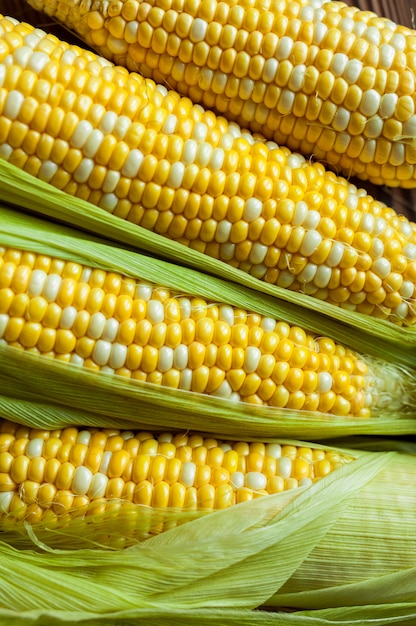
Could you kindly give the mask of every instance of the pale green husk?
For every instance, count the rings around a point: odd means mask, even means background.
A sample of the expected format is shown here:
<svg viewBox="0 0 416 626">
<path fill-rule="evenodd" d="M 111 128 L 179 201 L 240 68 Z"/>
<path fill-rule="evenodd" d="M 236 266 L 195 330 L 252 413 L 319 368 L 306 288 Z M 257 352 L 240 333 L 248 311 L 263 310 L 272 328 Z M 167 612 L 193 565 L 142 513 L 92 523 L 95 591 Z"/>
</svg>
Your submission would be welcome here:
<svg viewBox="0 0 416 626">
<path fill-rule="evenodd" d="M 261 498 L 201 517 L 122 550 L 83 548 L 73 550 L 53 549 L 36 542 L 33 549 L 17 549 L 0 542 L 0 567 L 2 586 L 0 616 L 15 616 L 15 624 L 35 623 L 39 615 L 50 616 L 51 624 L 80 617 L 90 623 L 99 616 L 113 624 L 152 623 L 152 616 L 162 624 L 188 623 L 192 614 L 203 623 L 217 616 L 216 623 L 245 624 L 307 624 L 317 616 L 323 623 L 363 623 L 375 617 L 380 624 L 406 623 L 416 612 L 416 460 L 414 456 L 393 452 L 374 453 L 358 451 L 356 460 L 343 466 L 312 486 Z M 260 613 L 252 611 L 261 606 L 277 611 L 296 609 L 294 613 Z"/>
<path fill-rule="evenodd" d="M 122 611 L 107 615 L 99 615 L 86 611 L 29 611 L 19 615 L 12 611 L 0 610 L 0 620 L 8 626 L 78 626 L 149 626 L 228 626 L 396 626 L 414 626 L 416 619 L 416 603 L 376 605 L 319 610 L 290 612 L 237 609 L 195 609 L 187 610 L 141 609 Z"/>
<path fill-rule="evenodd" d="M 321 318 L 317 323 L 323 327 L 325 333 L 342 342 L 347 330 L 343 326 L 352 327 L 355 331 L 358 326 L 368 352 L 377 349 L 390 348 L 396 341 L 401 347 L 401 353 L 395 357 L 405 364 L 408 355 L 411 362 L 415 363 L 415 358 L 412 354 L 416 345 L 416 327 L 399 327 L 390 322 L 379 320 L 326 303 L 314 298 L 269 284 L 229 265 L 115 216 L 87 202 L 69 195 L 34 177 L 0 158 L 0 196 L 3 201 L 19 208 L 27 209 L 38 214 L 75 227 L 91 234 L 101 236 L 133 249 L 166 259 L 174 263 L 197 269 L 203 272 L 244 286 L 277 299 L 286 310 L 293 310 L 293 306 L 305 309 L 306 316 L 312 314 Z"/>
<path fill-rule="evenodd" d="M 339 418 L 320 414 L 230 402 L 217 398 L 140 382 L 91 371 L 10 347 L 0 341 L 0 357 L 2 365 L 0 372 L 0 415 L 18 422 L 49 428 L 56 428 L 71 424 L 84 425 L 176 429 L 190 428 L 228 436 L 251 437 L 265 437 L 276 436 L 315 439 L 356 434 L 376 434 L 395 435 L 416 433 L 416 421 L 412 407 L 415 383 L 413 372 L 393 362 L 404 360 L 416 363 L 416 350 L 408 351 L 399 343 L 372 346 L 380 360 L 378 370 L 391 379 L 395 376 L 401 378 L 396 396 L 407 400 L 399 409 L 390 403 L 370 419 Z M 197 295 L 214 302 L 224 302 L 292 323 L 319 334 L 327 334 L 322 318 L 307 310 L 225 281 L 143 255 L 114 247 L 73 230 L 14 210 L 0 207 L 0 244 L 39 252 L 122 273 L 173 289 L 176 293 Z M 350 328 L 340 326 L 344 343 L 362 352 L 371 346 L 371 340 L 358 328 L 354 334 Z"/>
<path fill-rule="evenodd" d="M 87 611 L 29 611 L 19 615 L 11 611 L 0 609 L 0 617 L 7 626 L 84 626 L 194 626 L 198 624 L 202 626 L 396 626 L 414 626 L 416 619 L 416 602 L 405 604 L 375 605 L 364 607 L 349 607 L 338 609 L 286 612 L 278 611 L 268 612 L 260 610 L 216 609 L 167 610 L 161 609 L 140 609 L 116 612 L 110 615 L 98 615 Z"/>
</svg>

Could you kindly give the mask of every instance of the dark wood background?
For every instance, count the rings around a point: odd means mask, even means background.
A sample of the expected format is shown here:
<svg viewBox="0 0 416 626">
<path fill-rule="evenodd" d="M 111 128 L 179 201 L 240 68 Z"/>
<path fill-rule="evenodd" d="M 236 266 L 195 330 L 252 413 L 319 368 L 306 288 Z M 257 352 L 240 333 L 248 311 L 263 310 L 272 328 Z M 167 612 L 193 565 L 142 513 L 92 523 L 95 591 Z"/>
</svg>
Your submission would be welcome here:
<svg viewBox="0 0 416 626">
<path fill-rule="evenodd" d="M 363 10 L 375 11 L 378 15 L 387 17 L 400 24 L 416 28 L 416 0 L 345 0 L 346 4 L 354 5 Z M 40 27 L 49 32 L 53 32 L 57 36 L 64 40 L 79 44 L 79 40 L 63 27 L 53 22 L 47 17 L 35 11 L 27 4 L 26 0 L 0 0 L 0 14 L 12 16 Z M 358 187 L 364 187 L 374 196 L 392 207 L 399 213 L 404 214 L 416 221 L 416 190 L 405 190 L 376 187 L 360 181 L 352 180 Z"/>
</svg>

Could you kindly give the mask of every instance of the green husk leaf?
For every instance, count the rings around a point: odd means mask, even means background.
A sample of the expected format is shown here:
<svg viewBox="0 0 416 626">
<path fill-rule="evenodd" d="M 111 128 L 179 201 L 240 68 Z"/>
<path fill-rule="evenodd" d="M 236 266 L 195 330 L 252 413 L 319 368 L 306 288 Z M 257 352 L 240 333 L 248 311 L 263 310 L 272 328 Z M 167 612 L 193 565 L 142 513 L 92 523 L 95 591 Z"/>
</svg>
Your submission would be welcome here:
<svg viewBox="0 0 416 626">
<path fill-rule="evenodd" d="M 408 409 L 404 404 L 399 410 L 389 404 L 372 419 L 339 418 L 322 414 L 228 402 L 219 398 L 166 388 L 94 372 L 14 348 L 0 343 L 0 356 L 3 366 L 0 371 L 2 416 L 14 415 L 19 423 L 26 418 L 25 400 L 32 402 L 30 419 L 51 428 L 69 424 L 100 425 L 133 425 L 144 428 L 194 429 L 243 437 L 277 436 L 315 439 L 356 434 L 408 434 L 416 432 L 416 422 L 411 407 L 415 384 L 413 375 L 404 368 L 399 372 L 391 362 L 407 352 L 397 345 L 380 351 L 389 359 L 378 368 L 392 380 L 397 373 L 405 386 L 397 390 L 398 396 L 405 398 L 409 391 Z M 161 284 L 181 293 L 198 295 L 214 302 L 224 302 L 299 325 L 318 334 L 322 331 L 321 318 L 304 309 L 297 309 L 286 303 L 240 286 L 156 259 L 110 246 L 64 227 L 8 209 L 0 207 L 0 243 L 56 256 L 115 271 L 156 284 Z M 360 344 L 360 353 L 367 345 L 359 330 L 356 337 L 347 326 L 342 330 L 346 345 Z M 49 405 L 45 412 L 42 405 Z"/>
<path fill-rule="evenodd" d="M 385 467 L 360 492 L 359 498 L 354 498 L 325 537 L 325 550 L 322 544 L 313 550 L 303 564 L 303 571 L 291 578 L 268 603 L 273 606 L 289 606 L 299 608 L 326 608 L 332 606 L 355 606 L 358 598 L 364 603 L 390 603 L 415 601 L 416 595 L 416 571 L 414 562 L 415 538 L 414 517 L 416 497 L 416 476 L 413 470 L 416 458 L 412 455 L 397 453 Z M 335 564 L 345 546 L 349 546 L 354 565 L 350 570 L 346 565 L 344 580 L 335 586 L 332 581 Z M 373 574 L 362 589 L 361 581 L 366 578 L 369 570 Z M 348 554 L 346 550 L 344 566 L 348 561 Z M 382 456 L 386 453 L 373 453 Z"/>
<path fill-rule="evenodd" d="M 0 605 L 4 611 L 24 617 L 49 615 L 54 619 L 100 615 L 103 620 L 119 615 L 134 620 L 160 610 L 160 616 L 196 614 L 204 609 L 207 620 L 219 610 L 223 619 L 233 611 L 255 624 L 267 619 L 285 619 L 287 624 L 305 623 L 318 617 L 323 623 L 354 623 L 354 619 L 402 620 L 415 613 L 416 593 L 416 459 L 412 456 L 394 452 L 375 453 L 359 451 L 355 461 L 344 465 L 312 486 L 261 498 L 212 513 L 122 550 L 89 549 L 55 550 L 39 543 L 32 549 L 17 549 L 0 542 L 0 570 L 3 581 Z M 258 613 L 252 611 L 263 604 L 277 612 Z"/>
<path fill-rule="evenodd" d="M 100 236 L 118 243 L 119 245 L 166 259 L 176 264 L 192 268 L 196 268 L 200 271 L 243 286 L 257 292 L 261 296 L 272 296 L 278 305 L 288 311 L 299 311 L 300 318 L 305 313 L 306 320 L 311 313 L 321 329 L 316 331 L 326 333 L 343 343 L 352 326 L 355 335 L 358 327 L 358 342 L 350 347 L 360 348 L 372 354 L 386 350 L 387 355 L 393 347 L 391 358 L 405 364 L 416 363 L 412 350 L 416 345 L 416 328 L 408 327 L 399 327 L 390 322 L 379 320 L 326 303 L 300 293 L 293 292 L 264 282 L 221 261 L 212 258 L 113 215 L 87 202 L 69 195 L 17 168 L 0 158 L 0 195 L 3 201 L 21 209 L 27 209 L 42 216 L 56 220 L 96 236 Z M 402 354 L 395 355 L 394 343 L 402 345 Z M 382 338 L 383 346 L 378 345 Z"/>
<path fill-rule="evenodd" d="M 371 605 L 367 607 L 350 607 L 317 611 L 301 611 L 291 612 L 238 609 L 190 609 L 186 610 L 164 609 L 135 609 L 100 615 L 88 611 L 32 610 L 17 616 L 13 611 L 0 609 L 0 620 L 9 626 L 101 626 L 194 626 L 198 624 L 202 626 L 388 626 L 392 625 L 413 626 L 416 619 L 416 602 L 405 604 L 381 605 Z"/>
</svg>

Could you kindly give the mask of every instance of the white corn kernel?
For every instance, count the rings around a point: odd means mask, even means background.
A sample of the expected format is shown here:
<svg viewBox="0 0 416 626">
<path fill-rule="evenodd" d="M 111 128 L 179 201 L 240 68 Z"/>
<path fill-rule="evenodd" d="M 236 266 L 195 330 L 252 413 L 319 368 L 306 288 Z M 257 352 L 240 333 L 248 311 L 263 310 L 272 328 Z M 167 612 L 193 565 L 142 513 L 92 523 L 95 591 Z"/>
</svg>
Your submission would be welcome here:
<svg viewBox="0 0 416 626">
<path fill-rule="evenodd" d="M 162 346 L 159 351 L 157 368 L 161 373 L 166 372 L 173 368 L 174 350 L 167 346 Z"/>
<path fill-rule="evenodd" d="M 53 302 L 56 300 L 62 280 L 61 276 L 57 274 L 48 274 L 43 287 L 42 294 L 48 302 Z"/>
<path fill-rule="evenodd" d="M 151 285 L 143 284 L 145 283 L 141 283 L 136 286 L 135 293 L 135 297 L 142 300 L 146 301 L 150 300 L 153 292 L 153 288 Z"/>
<path fill-rule="evenodd" d="M 331 390 L 333 383 L 332 375 L 328 372 L 319 372 L 318 375 L 318 385 L 317 390 L 319 394 L 322 394 L 326 393 Z"/>
<path fill-rule="evenodd" d="M 93 475 L 90 469 L 86 467 L 81 465 L 81 466 L 76 467 L 74 475 L 72 482 L 72 490 L 75 495 L 83 495 L 87 494 L 91 487 Z"/>
<path fill-rule="evenodd" d="M 119 343 L 113 343 L 112 345 L 110 354 L 108 362 L 109 366 L 115 370 L 122 368 L 126 362 L 128 349 L 127 346 Z"/>
<path fill-rule="evenodd" d="M 106 323 L 106 318 L 104 314 L 98 311 L 94 313 L 90 316 L 89 324 L 87 330 L 87 334 L 90 338 L 95 339 L 100 339 L 104 331 Z"/>
<path fill-rule="evenodd" d="M 91 437 L 91 432 L 87 430 L 80 430 L 78 433 L 76 440 L 77 443 L 80 443 L 84 445 L 88 445 L 90 441 Z"/>
<path fill-rule="evenodd" d="M 172 114 L 169 114 L 166 118 L 164 123 L 161 129 L 162 133 L 169 134 L 171 134 L 175 132 L 178 120 L 176 115 Z"/>
<path fill-rule="evenodd" d="M 45 182 L 50 182 L 55 175 L 58 170 L 58 165 L 50 160 L 45 160 L 41 165 L 39 169 L 38 174 L 39 179 Z"/>
<path fill-rule="evenodd" d="M 403 253 L 406 258 L 410 260 L 415 260 L 416 258 L 416 245 L 410 243 L 403 247 Z"/>
<path fill-rule="evenodd" d="M 267 477 L 263 473 L 259 472 L 251 471 L 253 472 L 247 472 L 245 476 L 245 486 L 256 491 L 265 489 L 267 485 Z"/>
<path fill-rule="evenodd" d="M 99 499 L 105 497 L 107 487 L 108 483 L 108 476 L 104 473 L 98 472 L 93 475 L 87 495 L 89 496 L 91 500 Z"/>
<path fill-rule="evenodd" d="M 93 171 L 95 166 L 95 162 L 91 159 L 87 158 L 83 158 L 81 162 L 73 174 L 75 182 L 82 184 L 87 182 L 90 176 Z"/>
<path fill-rule="evenodd" d="M 121 174 L 126 177 L 132 179 L 137 177 L 140 168 L 143 161 L 144 157 L 143 153 L 137 148 L 133 148 L 129 153 L 125 162 L 121 170 Z"/>
<path fill-rule="evenodd" d="M 231 326 L 234 324 L 234 308 L 228 305 L 221 305 L 219 308 L 219 318 L 220 320 L 225 322 Z"/>
<path fill-rule="evenodd" d="M 187 367 L 188 363 L 188 347 L 184 344 L 180 344 L 180 345 L 173 349 L 173 367 L 179 370 L 183 370 Z"/>
<path fill-rule="evenodd" d="M 29 441 L 27 445 L 25 453 L 28 458 L 31 458 L 43 456 L 42 455 L 44 443 L 44 440 L 40 438 L 35 438 L 30 440 Z"/>
<path fill-rule="evenodd" d="M 265 456 L 267 456 L 276 459 L 280 458 L 282 449 L 280 444 L 275 444 L 270 443 L 266 444 L 265 452 Z"/>
<path fill-rule="evenodd" d="M 322 288 L 327 287 L 332 275 L 332 268 L 326 265 L 322 265 L 318 267 L 314 277 L 314 282 L 317 287 Z"/>
<path fill-rule="evenodd" d="M 243 219 L 248 222 L 250 222 L 256 219 L 261 215 L 263 206 L 262 202 L 256 198 L 250 198 L 246 200 L 243 214 Z"/>
<path fill-rule="evenodd" d="M 180 378 L 179 388 L 182 389 L 187 390 L 191 390 L 192 382 L 192 377 L 193 373 L 191 369 L 187 368 L 185 368 L 185 369 L 181 371 Z"/>
<path fill-rule="evenodd" d="M 229 239 L 232 227 L 232 223 L 227 220 L 222 220 L 218 223 L 215 235 L 215 240 L 219 243 L 226 243 Z"/>
<path fill-rule="evenodd" d="M 248 346 L 245 352 L 244 364 L 244 368 L 247 373 L 252 373 L 256 371 L 258 367 L 262 354 L 259 348 L 252 346 Z"/>
<path fill-rule="evenodd" d="M 104 451 L 103 455 L 99 469 L 99 473 L 100 472 L 107 475 L 108 473 L 108 469 L 109 465 L 112 455 L 112 451 L 108 450 Z"/>
<path fill-rule="evenodd" d="M 380 257 L 374 261 L 372 268 L 375 273 L 382 279 L 386 278 L 390 274 L 391 270 L 391 264 L 389 260 L 384 257 Z"/>
<path fill-rule="evenodd" d="M 8 513 L 11 505 L 12 500 L 15 494 L 14 490 L 10 491 L 0 492 L 0 513 Z"/>
<path fill-rule="evenodd" d="M 166 184 L 174 189 L 179 189 L 182 183 L 185 171 L 185 167 L 184 163 L 178 161 L 172 164 L 171 166 Z"/>
<path fill-rule="evenodd" d="M 244 473 L 239 471 L 238 471 L 231 473 L 230 480 L 231 484 L 234 490 L 236 490 L 240 489 L 245 486 L 244 485 Z"/>
<path fill-rule="evenodd" d="M 73 325 L 76 317 L 77 316 L 77 312 L 76 308 L 72 306 L 68 306 L 63 309 L 60 321 L 60 328 L 66 329 L 70 329 Z"/>
<path fill-rule="evenodd" d="M 333 245 L 326 261 L 327 265 L 331 267 L 337 267 L 340 263 L 344 253 L 345 248 L 343 244 L 339 242 L 335 242 Z"/>
<path fill-rule="evenodd" d="M 105 210 L 110 213 L 112 213 L 116 208 L 118 204 L 119 200 L 115 193 L 107 193 L 102 196 L 102 197 L 98 204 L 99 204 L 99 207 Z"/>
<path fill-rule="evenodd" d="M 278 459 L 277 468 L 277 474 L 283 478 L 288 478 L 291 476 L 292 468 L 292 462 L 291 458 L 283 456 Z"/>
<path fill-rule="evenodd" d="M 30 296 L 41 296 L 47 277 L 47 275 L 45 271 L 38 269 L 32 271 L 28 287 L 28 292 Z"/>
<path fill-rule="evenodd" d="M 218 397 L 225 398 L 230 398 L 232 394 L 232 389 L 228 381 L 224 380 L 220 385 L 211 395 Z"/>
<path fill-rule="evenodd" d="M 93 131 L 93 127 L 91 123 L 87 120 L 81 120 L 77 125 L 71 137 L 69 142 L 72 147 L 80 149 L 82 148 L 88 139 L 88 138 Z"/>
<path fill-rule="evenodd" d="M 261 328 L 266 332 L 272 332 L 275 330 L 276 324 L 276 320 L 272 318 L 268 317 L 263 317 L 261 323 Z"/>
<path fill-rule="evenodd" d="M 114 342 L 117 336 L 120 324 L 118 320 L 112 317 L 106 320 L 103 331 L 101 337 L 107 341 Z"/>
<path fill-rule="evenodd" d="M 96 364 L 100 366 L 106 366 L 110 358 L 112 347 L 112 343 L 99 339 L 95 344 L 92 354 L 92 357 Z"/>
<path fill-rule="evenodd" d="M 149 300 L 147 306 L 147 313 L 146 313 L 148 320 L 155 324 L 163 322 L 165 314 L 163 303 L 157 300 Z"/>
<path fill-rule="evenodd" d="M 197 468 L 195 463 L 191 461 L 187 461 L 182 464 L 180 475 L 178 480 L 187 487 L 191 487 L 194 485 L 196 474 L 196 470 Z"/>
<path fill-rule="evenodd" d="M 300 248 L 300 254 L 307 257 L 311 256 L 318 248 L 322 241 L 322 235 L 316 230 L 310 230 L 306 232 Z"/>
</svg>

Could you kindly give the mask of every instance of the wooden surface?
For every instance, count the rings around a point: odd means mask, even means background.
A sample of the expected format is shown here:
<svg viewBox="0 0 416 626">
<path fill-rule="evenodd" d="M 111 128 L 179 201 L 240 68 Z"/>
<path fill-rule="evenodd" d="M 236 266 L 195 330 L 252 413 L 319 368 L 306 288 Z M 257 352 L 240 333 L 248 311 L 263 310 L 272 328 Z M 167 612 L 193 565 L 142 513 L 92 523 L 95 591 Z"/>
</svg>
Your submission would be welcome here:
<svg viewBox="0 0 416 626">
<path fill-rule="evenodd" d="M 381 16 L 387 17 L 399 24 L 411 27 L 416 20 L 416 0 L 342 0 L 349 5 L 354 5 L 363 10 L 367 10 L 372 11 Z"/>
<path fill-rule="evenodd" d="M 56 35 L 60 38 L 79 45 L 84 45 L 75 36 L 66 29 L 52 21 L 48 17 L 37 12 L 30 7 L 25 0 L 0 0 L 0 14 L 9 15 L 30 23 Z M 416 24 L 416 0 L 343 0 L 350 5 L 354 5 L 363 10 L 372 10 L 401 24 L 411 27 Z M 399 213 L 407 215 L 411 219 L 416 220 L 416 189 L 411 191 L 405 190 L 384 188 L 373 186 L 358 180 L 351 180 L 359 187 L 365 187 L 369 193 L 392 207 Z"/>
</svg>

